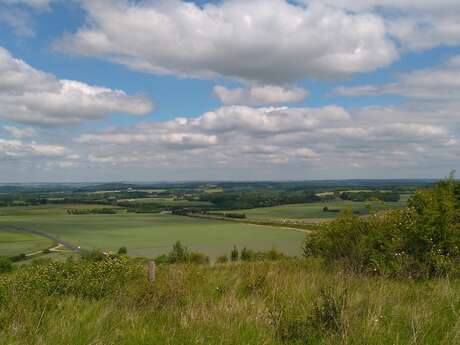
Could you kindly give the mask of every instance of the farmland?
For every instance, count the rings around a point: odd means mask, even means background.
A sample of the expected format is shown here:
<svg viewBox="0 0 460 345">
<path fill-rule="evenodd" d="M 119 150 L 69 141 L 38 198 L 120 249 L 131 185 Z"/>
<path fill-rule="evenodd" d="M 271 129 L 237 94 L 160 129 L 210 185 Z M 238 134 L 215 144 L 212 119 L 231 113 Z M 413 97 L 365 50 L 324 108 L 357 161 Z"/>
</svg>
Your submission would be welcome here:
<svg viewBox="0 0 460 345">
<path fill-rule="evenodd" d="M 294 222 L 313 223 L 338 217 L 342 210 L 350 208 L 360 215 L 388 208 L 404 206 L 415 187 L 401 182 L 382 185 L 376 182 L 354 185 L 329 183 L 325 186 L 305 182 L 301 183 L 245 183 L 146 185 L 130 185 L 120 184 L 80 186 L 25 186 L 9 187 L 9 192 L 0 195 L 0 229 L 0 256 L 11 256 L 31 253 L 49 248 L 55 242 L 40 235 L 14 231 L 10 227 L 21 227 L 41 233 L 85 250 L 117 251 L 121 247 L 127 247 L 130 256 L 152 257 L 166 253 L 177 240 L 192 250 L 201 252 L 213 259 L 223 254 L 228 254 L 233 246 L 250 248 L 254 250 L 267 250 L 273 247 L 289 255 L 299 255 L 304 232 L 292 228 Z M 228 211 L 246 214 L 247 219 L 237 222 L 191 217 L 186 215 L 205 216 L 214 212 L 224 213 Z M 396 196 L 399 201 L 386 202 L 382 200 L 364 201 L 342 200 L 340 192 L 366 193 L 365 198 Z M 289 225 L 283 220 L 294 220 Z M 53 253 L 47 255 L 53 257 L 59 256 Z"/>
<path fill-rule="evenodd" d="M 283 205 L 272 207 L 258 208 L 234 211 L 246 214 L 248 219 L 266 220 L 275 219 L 292 219 L 308 221 L 312 221 L 332 219 L 336 218 L 341 211 L 346 209 L 350 209 L 360 214 L 365 215 L 371 210 L 375 211 L 383 209 L 405 207 L 410 194 L 402 194 L 399 202 L 357 202 L 341 200 L 322 202 L 287 205 Z M 329 212 L 324 211 L 324 207 L 328 207 Z M 339 212 L 330 212 L 335 210 Z"/>
<path fill-rule="evenodd" d="M 15 231 L 8 231 L 0 229 L 0 253 L 5 256 L 12 256 L 17 255 L 23 253 L 31 253 L 49 248 L 53 243 L 51 240 L 32 234 Z"/>
<path fill-rule="evenodd" d="M 0 226 L 13 225 L 44 232 L 86 249 L 96 249 L 116 251 L 120 246 L 127 246 L 131 256 L 154 256 L 167 252 L 173 243 L 179 240 L 192 249 L 205 253 L 213 258 L 221 254 L 228 253 L 234 245 L 241 247 L 245 246 L 259 250 L 268 249 L 274 247 L 292 255 L 298 255 L 304 234 L 298 231 L 246 224 L 241 224 L 158 214 L 142 214 L 122 213 L 114 215 L 67 215 L 62 207 L 55 208 L 46 207 L 39 210 L 33 208 L 9 209 L 12 214 L 21 214 L 0 217 Z M 17 242 L 10 236 L 7 244 L 0 236 L 0 246 L 10 246 L 9 254 L 18 254 L 29 248 L 23 246 L 22 238 L 23 234 L 17 233 Z M 27 216 L 27 210 L 32 214 Z M 35 249 L 40 243 L 35 246 L 30 248 Z M 47 244 L 40 249 L 46 249 Z"/>
</svg>

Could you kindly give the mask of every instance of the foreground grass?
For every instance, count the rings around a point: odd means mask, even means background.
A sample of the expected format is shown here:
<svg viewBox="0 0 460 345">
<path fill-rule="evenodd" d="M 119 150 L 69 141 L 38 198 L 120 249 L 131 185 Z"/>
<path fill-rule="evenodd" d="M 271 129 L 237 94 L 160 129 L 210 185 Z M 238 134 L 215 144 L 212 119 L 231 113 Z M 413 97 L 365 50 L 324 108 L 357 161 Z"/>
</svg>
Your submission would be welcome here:
<svg viewBox="0 0 460 345">
<path fill-rule="evenodd" d="M 86 283 L 67 290 L 54 287 L 48 291 L 36 282 L 37 278 L 44 287 L 54 279 L 49 269 L 36 270 L 29 276 L 21 270 L 0 279 L 23 279 L 15 284 L 8 284 L 0 303 L 0 344 L 233 344 L 434 344 L 460 344 L 460 280 L 447 278 L 421 282 L 390 280 L 380 277 L 351 275 L 339 270 L 326 271 L 316 261 L 286 260 L 287 261 L 216 265 L 211 267 L 201 267 L 192 265 L 159 267 L 156 282 L 148 283 L 143 265 L 127 263 L 126 270 L 137 274 L 113 276 L 114 269 L 107 267 L 108 273 L 98 273 L 94 279 L 99 285 L 93 283 L 86 268 L 83 273 L 73 272 Z M 38 272 L 43 271 L 43 283 Z"/>
</svg>

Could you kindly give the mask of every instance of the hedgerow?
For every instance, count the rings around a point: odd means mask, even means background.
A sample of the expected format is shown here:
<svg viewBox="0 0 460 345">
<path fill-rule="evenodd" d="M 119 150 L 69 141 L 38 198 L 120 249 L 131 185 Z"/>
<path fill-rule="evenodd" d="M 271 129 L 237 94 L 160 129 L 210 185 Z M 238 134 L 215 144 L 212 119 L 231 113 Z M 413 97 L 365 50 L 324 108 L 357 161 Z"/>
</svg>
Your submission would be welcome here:
<svg viewBox="0 0 460 345">
<path fill-rule="evenodd" d="M 359 272 L 416 278 L 425 278 L 460 273 L 460 209 L 459 205 L 460 185 L 452 177 L 437 184 L 434 188 L 418 191 L 410 200 L 406 209 L 388 211 L 382 214 L 378 214 L 368 217 L 358 217 L 349 212 L 345 212 L 339 219 L 324 225 L 316 232 L 308 236 L 304 244 L 304 255 L 323 258 L 326 264 L 338 264 L 347 269 Z"/>
</svg>

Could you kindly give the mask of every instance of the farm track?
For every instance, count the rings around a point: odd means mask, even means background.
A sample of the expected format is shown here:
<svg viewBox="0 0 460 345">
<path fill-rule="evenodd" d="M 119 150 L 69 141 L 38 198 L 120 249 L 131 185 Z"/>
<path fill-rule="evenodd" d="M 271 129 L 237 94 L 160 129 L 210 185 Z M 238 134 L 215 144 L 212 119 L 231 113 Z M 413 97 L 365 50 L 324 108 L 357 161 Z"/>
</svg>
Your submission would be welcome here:
<svg viewBox="0 0 460 345">
<path fill-rule="evenodd" d="M 1 228 L 6 229 L 10 229 L 18 231 L 24 232 L 46 238 L 57 243 L 58 244 L 76 253 L 81 253 L 82 251 L 80 248 L 66 241 L 64 241 L 54 236 L 47 233 L 27 228 L 9 225 L 4 225 L 6 226 L 1 226 Z"/>
</svg>

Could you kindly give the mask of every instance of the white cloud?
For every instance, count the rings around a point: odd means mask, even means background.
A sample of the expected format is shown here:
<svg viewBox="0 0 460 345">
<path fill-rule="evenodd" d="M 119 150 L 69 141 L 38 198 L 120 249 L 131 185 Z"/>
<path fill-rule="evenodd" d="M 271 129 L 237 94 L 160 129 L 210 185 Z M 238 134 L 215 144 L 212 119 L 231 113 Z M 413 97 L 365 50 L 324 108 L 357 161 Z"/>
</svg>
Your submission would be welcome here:
<svg viewBox="0 0 460 345">
<path fill-rule="evenodd" d="M 366 96 L 373 95 L 394 94 L 403 96 L 420 101 L 458 101 L 460 98 L 460 55 L 451 58 L 441 66 L 424 69 L 406 73 L 399 76 L 397 82 L 381 85 L 368 85 L 352 87 L 341 87 L 336 90 L 337 93 L 350 96 Z"/>
<path fill-rule="evenodd" d="M 246 89 L 238 88 L 230 89 L 224 86 L 218 85 L 214 87 L 213 93 L 224 105 L 265 105 L 278 104 L 293 103 L 303 101 L 308 96 L 308 92 L 304 89 L 296 87 L 292 88 L 286 88 L 284 87 L 267 85 L 263 86 L 253 86 Z"/>
<path fill-rule="evenodd" d="M 57 158 L 64 157 L 68 151 L 65 147 L 57 145 L 53 145 L 39 144 L 35 142 L 31 142 L 27 143 L 20 140 L 10 140 L 0 139 L 0 161 L 5 160 L 27 159 L 40 158 Z"/>
<path fill-rule="evenodd" d="M 130 166 L 155 166 L 160 171 L 167 171 L 170 178 L 191 178 L 190 170 L 202 177 L 209 171 L 219 171 L 223 165 L 234 174 L 245 173 L 247 178 L 253 171 L 264 175 L 284 166 L 284 171 L 279 171 L 276 176 L 301 178 L 303 169 L 318 172 L 327 167 L 329 176 L 336 176 L 333 172 L 365 169 L 368 175 L 371 170 L 377 177 L 382 172 L 397 169 L 412 169 L 436 162 L 440 169 L 452 169 L 452 160 L 458 153 L 455 144 L 458 139 L 455 128 L 450 125 L 457 121 L 458 117 L 445 118 L 440 121 L 423 115 L 419 117 L 417 112 L 402 108 L 392 117 L 389 109 L 380 107 L 356 109 L 351 114 L 339 107 L 333 106 L 319 108 L 255 108 L 240 106 L 223 107 L 194 118 L 178 118 L 165 122 L 146 122 L 127 129 L 114 128 L 100 132 L 83 134 L 75 141 L 90 154 L 89 162 L 98 166 L 115 165 L 121 170 Z M 177 138 L 178 145 L 171 145 L 171 138 Z M 200 145 L 195 145 L 190 137 L 198 141 Z"/>
<path fill-rule="evenodd" d="M 0 47 L 0 118 L 22 123 L 41 124 L 56 124 L 75 123 L 83 120 L 100 119 L 112 113 L 125 113 L 137 115 L 145 114 L 152 110 L 152 102 L 141 96 L 129 96 L 124 91 L 89 85 L 81 82 L 68 80 L 59 80 L 55 76 L 35 69 L 24 62 L 15 58 L 6 50 Z"/>
<path fill-rule="evenodd" d="M 50 3 L 56 0 L 0 0 L 0 4 L 11 5 L 24 5 L 32 7 L 38 9 L 49 9 Z"/>
<path fill-rule="evenodd" d="M 36 35 L 34 30 L 31 16 L 26 12 L 21 10 L 13 9 L 15 10 L 7 9 L 0 9 L 0 24 L 3 23 L 10 27 L 14 33 L 18 36 L 25 37 L 32 37 Z"/>
<path fill-rule="evenodd" d="M 335 7 L 352 11 L 356 13 L 367 13 L 371 12 L 380 15 L 383 11 L 388 32 L 402 44 L 403 48 L 414 50 L 420 50 L 427 49 L 441 45 L 460 45 L 460 23 L 458 19 L 458 14 L 460 11 L 460 2 L 457 0 L 304 0 L 300 1 L 307 4 L 318 3 L 327 4 Z"/>
<path fill-rule="evenodd" d="M 339 78 L 359 72 L 371 71 L 389 64 L 399 56 L 394 44 L 387 38 L 383 19 L 371 14 L 351 14 L 341 9 L 315 4 L 308 6 L 296 5 L 285 0 L 227 0 L 216 4 L 208 3 L 200 7 L 192 2 L 163 0 L 152 2 L 138 2 L 98 0 L 82 1 L 88 15 L 88 24 L 73 34 L 67 35 L 56 43 L 56 47 L 63 51 L 105 58 L 141 70 L 157 74 L 170 74 L 188 77 L 210 78 L 218 76 L 267 84 L 279 84 L 301 79 L 307 76 L 318 78 Z"/>
<path fill-rule="evenodd" d="M 12 126 L 3 126 L 3 129 L 9 133 L 12 136 L 16 138 L 20 138 L 33 137 L 36 133 L 34 129 L 32 128 L 19 128 Z"/>
</svg>

